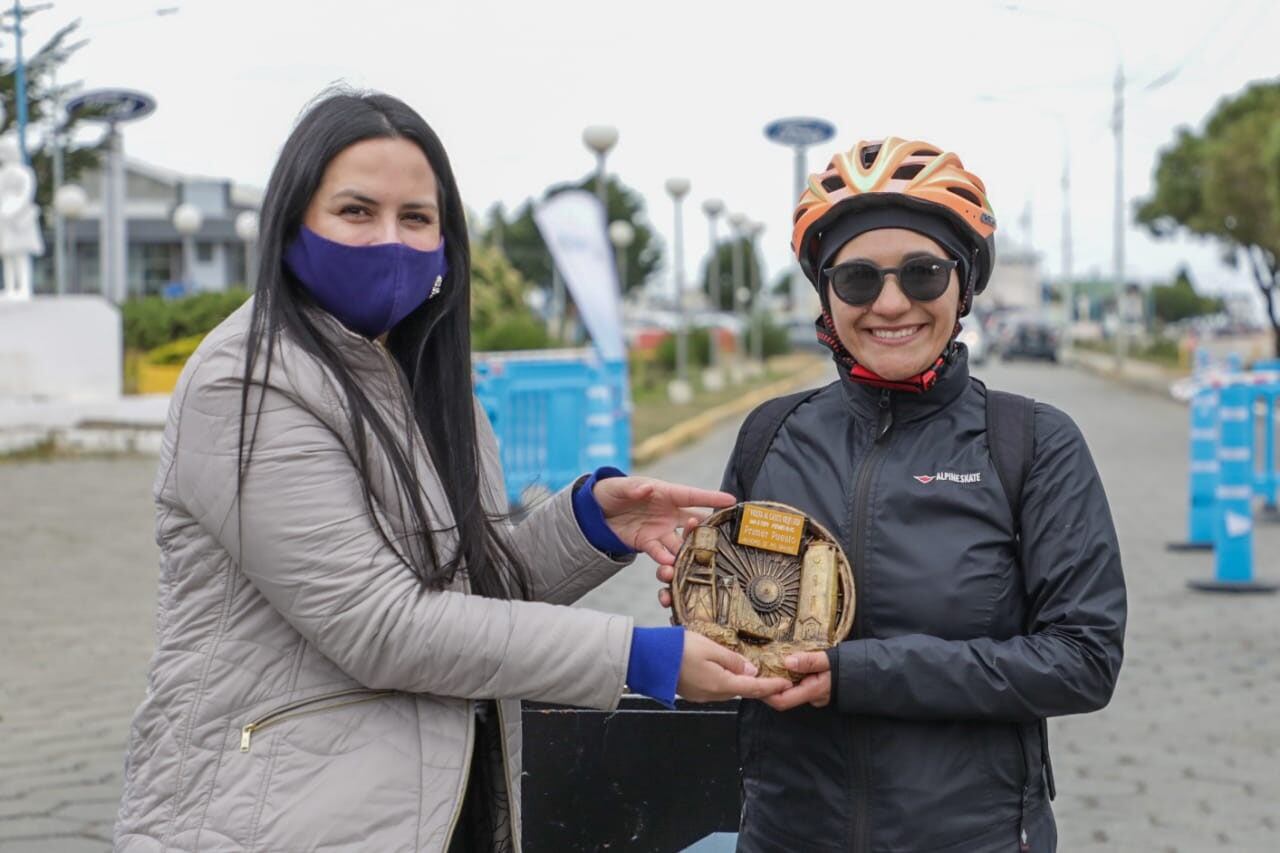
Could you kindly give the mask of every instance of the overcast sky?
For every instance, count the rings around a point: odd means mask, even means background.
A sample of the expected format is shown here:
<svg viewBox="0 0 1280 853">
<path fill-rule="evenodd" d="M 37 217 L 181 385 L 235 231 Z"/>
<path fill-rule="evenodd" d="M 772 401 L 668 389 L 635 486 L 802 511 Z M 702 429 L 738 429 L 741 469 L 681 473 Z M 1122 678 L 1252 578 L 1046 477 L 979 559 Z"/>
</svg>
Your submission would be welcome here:
<svg viewBox="0 0 1280 853">
<path fill-rule="evenodd" d="M 810 169 L 819 169 L 836 148 L 887 135 L 923 138 L 955 152 L 986 181 L 1002 231 L 1024 241 L 1023 210 L 1031 210 L 1030 238 L 1051 275 L 1062 269 L 1062 159 L 1069 140 L 1075 272 L 1111 274 L 1115 144 L 1110 129 L 1116 61 L 1122 57 L 1126 78 L 1125 191 L 1130 203 L 1148 193 L 1157 155 L 1181 124 L 1198 126 L 1219 98 L 1278 72 L 1280 4 L 1272 0 L 1227 0 L 1213 4 L 1079 0 L 1073 3 L 918 0 L 908 3 L 761 3 L 652 0 L 646 3 L 363 0 L 172 0 L 168 2 L 59 0 L 29 21 L 33 47 L 58 25 L 79 16 L 90 44 L 69 63 L 66 76 L 90 87 L 133 87 L 154 95 L 159 109 L 124 132 L 127 154 L 167 168 L 264 185 L 278 150 L 305 102 L 334 81 L 388 91 L 416 107 L 446 142 L 467 205 L 481 212 L 497 201 L 512 208 L 554 183 L 592 171 L 593 158 L 580 141 L 584 125 L 609 122 L 621 131 L 609 168 L 646 196 L 650 220 L 669 241 L 673 212 L 662 182 L 674 174 L 693 181 L 686 213 L 687 271 L 696 275 L 707 247 L 707 227 L 698 205 L 711 195 L 766 225 L 762 246 L 770 278 L 787 263 L 793 178 L 791 152 L 763 138 L 767 121 L 789 115 L 818 115 L 837 125 L 837 139 L 810 153 Z M 1187 259 L 1205 289 L 1247 288 L 1248 280 L 1220 264 L 1211 246 L 1189 242 L 1156 242 L 1134 227 L 1126 229 L 1129 277 L 1162 280 Z M 177 5 L 181 11 L 158 18 L 151 10 Z M 1171 81 L 1148 92 L 1146 86 L 1176 71 Z"/>
</svg>

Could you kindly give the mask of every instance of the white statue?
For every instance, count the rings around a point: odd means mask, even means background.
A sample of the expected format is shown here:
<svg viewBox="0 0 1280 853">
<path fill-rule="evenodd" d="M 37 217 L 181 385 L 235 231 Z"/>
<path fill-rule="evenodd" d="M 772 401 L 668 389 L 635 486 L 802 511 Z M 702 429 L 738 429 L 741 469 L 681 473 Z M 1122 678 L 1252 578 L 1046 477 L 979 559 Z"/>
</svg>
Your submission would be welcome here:
<svg viewBox="0 0 1280 853">
<path fill-rule="evenodd" d="M 34 171 L 23 163 L 17 143 L 11 138 L 0 139 L 0 260 L 3 264 L 3 290 L 0 295 L 14 300 L 29 300 L 32 292 L 32 256 L 43 254 L 45 248 L 39 225 L 38 209 L 35 204 L 36 180 Z"/>
</svg>

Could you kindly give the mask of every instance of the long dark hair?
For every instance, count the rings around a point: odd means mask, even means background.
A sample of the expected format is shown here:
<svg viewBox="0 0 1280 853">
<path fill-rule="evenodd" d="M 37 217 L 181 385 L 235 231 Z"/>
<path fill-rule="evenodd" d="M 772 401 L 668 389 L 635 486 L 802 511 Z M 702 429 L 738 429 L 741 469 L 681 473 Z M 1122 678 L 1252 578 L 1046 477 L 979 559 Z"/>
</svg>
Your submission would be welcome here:
<svg viewBox="0 0 1280 853">
<path fill-rule="evenodd" d="M 365 504 L 383 540 L 428 588 L 441 589 L 465 566 L 473 590 L 495 598 L 529 598 L 530 584 L 527 567 L 495 527 L 501 520 L 486 513 L 481 498 L 483 474 L 477 438 L 470 357 L 470 252 L 464 210 L 445 149 L 427 123 L 404 102 L 384 94 L 332 91 L 321 96 L 304 112 L 280 153 L 263 199 L 255 300 L 247 339 L 239 439 L 240 487 L 247 476 L 278 339 L 283 334 L 326 367 L 343 396 L 354 442 L 353 459 L 362 481 Z M 406 424 L 415 423 L 446 492 L 458 541 L 458 549 L 447 561 L 438 547 L 433 527 L 414 462 L 413 436 L 398 434 L 377 409 L 332 340 L 319 328 L 309 294 L 282 264 L 283 252 L 296 235 L 329 163 L 343 150 L 358 142 L 378 138 L 404 138 L 421 148 L 437 179 L 441 229 L 447 252 L 448 273 L 440 294 L 404 319 L 388 335 L 387 346 L 396 363 Z M 413 532 L 396 543 L 375 509 L 366 444 L 370 436 L 390 461 L 401 510 Z M 251 430 L 248 426 L 250 387 L 262 388 Z"/>
</svg>

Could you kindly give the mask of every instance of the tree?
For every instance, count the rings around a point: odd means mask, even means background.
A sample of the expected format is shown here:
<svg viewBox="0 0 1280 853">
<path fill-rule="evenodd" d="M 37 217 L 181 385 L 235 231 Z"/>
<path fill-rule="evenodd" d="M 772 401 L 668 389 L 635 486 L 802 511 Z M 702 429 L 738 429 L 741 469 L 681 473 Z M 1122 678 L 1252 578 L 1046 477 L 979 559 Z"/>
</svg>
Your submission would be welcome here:
<svg viewBox="0 0 1280 853">
<path fill-rule="evenodd" d="M 1280 283 L 1280 78 L 1252 84 L 1237 96 L 1220 101 L 1200 134 L 1183 127 L 1172 145 L 1160 153 L 1153 195 L 1141 204 L 1136 219 L 1158 237 L 1166 237 L 1181 229 L 1198 236 L 1214 239 L 1222 246 L 1226 262 L 1246 265 L 1261 293 L 1273 331 L 1276 356 L 1280 356 L 1280 307 L 1277 303 L 1277 288 Z"/>
<path fill-rule="evenodd" d="M 471 318 L 473 349 L 480 351 L 545 348 L 551 344 L 542 322 L 531 311 L 526 301 L 529 285 L 498 247 L 477 241 L 472 247 L 471 270 Z"/>
<path fill-rule="evenodd" d="M 609 222 L 626 220 L 633 226 L 636 237 L 626 251 L 626 281 L 622 283 L 624 293 L 644 284 L 662 264 L 662 251 L 655 233 L 646 221 L 643 199 L 638 193 L 622 184 L 614 175 L 607 179 L 607 210 Z M 531 201 L 521 206 L 510 220 L 503 219 L 500 207 L 490 213 L 495 215 L 488 233 L 495 239 L 500 239 L 502 248 L 512 265 L 531 283 L 542 288 L 549 288 L 553 279 L 550 255 L 533 219 L 533 205 Z M 544 192 L 544 200 L 571 189 L 583 189 L 594 193 L 595 179 L 594 174 L 580 181 L 555 185 Z"/>
<path fill-rule="evenodd" d="M 37 181 L 36 202 L 43 211 L 49 209 L 54 191 L 51 136 L 48 132 L 51 117 L 59 122 L 59 130 L 68 141 L 83 115 L 70 118 L 61 112 L 61 106 L 75 88 L 75 84 L 58 84 L 54 82 L 58 69 L 87 42 L 72 40 L 79 26 L 78 20 L 59 29 L 49 40 L 26 59 L 25 64 L 28 117 L 27 148 Z M 89 145 L 65 145 L 63 156 L 63 182 L 73 182 L 86 170 L 97 166 L 100 161 L 103 141 Z M 17 117 L 16 98 L 16 67 L 9 61 L 5 70 L 0 75 L 0 100 L 4 105 L 5 117 L 0 133 L 16 130 Z"/>
<path fill-rule="evenodd" d="M 1173 284 L 1153 286 L 1151 295 L 1154 316 L 1163 322 L 1171 323 L 1190 318 L 1223 311 L 1222 299 L 1201 296 L 1196 290 L 1185 265 L 1179 271 Z"/>
<path fill-rule="evenodd" d="M 746 238 L 736 238 L 732 240 L 716 242 L 716 250 L 719 266 L 719 307 L 714 305 L 714 290 L 712 286 L 712 265 L 709 259 L 704 260 L 702 266 L 701 285 L 703 292 L 707 294 L 708 302 L 723 311 L 729 311 L 733 309 L 734 271 L 734 254 L 740 246 L 742 271 L 741 286 L 750 289 L 753 282 L 759 280 L 758 260 Z M 743 300 L 740 307 L 746 310 L 750 308 L 750 298 Z M 753 279 L 753 270 L 757 277 Z"/>
</svg>

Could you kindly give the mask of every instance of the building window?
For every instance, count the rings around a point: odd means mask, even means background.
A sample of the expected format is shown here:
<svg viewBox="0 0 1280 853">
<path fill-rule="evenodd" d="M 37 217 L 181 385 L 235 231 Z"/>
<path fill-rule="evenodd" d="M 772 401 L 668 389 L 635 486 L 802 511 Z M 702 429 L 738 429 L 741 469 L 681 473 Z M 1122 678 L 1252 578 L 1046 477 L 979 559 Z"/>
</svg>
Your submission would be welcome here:
<svg viewBox="0 0 1280 853">
<path fill-rule="evenodd" d="M 197 262 L 205 264 L 213 262 L 214 248 L 212 243 L 206 242 L 199 242 L 196 248 Z"/>
<path fill-rule="evenodd" d="M 177 247 L 166 243 L 133 243 L 128 246 L 128 276 L 131 294 L 155 295 L 161 293 L 165 284 L 175 279 L 175 265 L 175 252 Z"/>
</svg>

